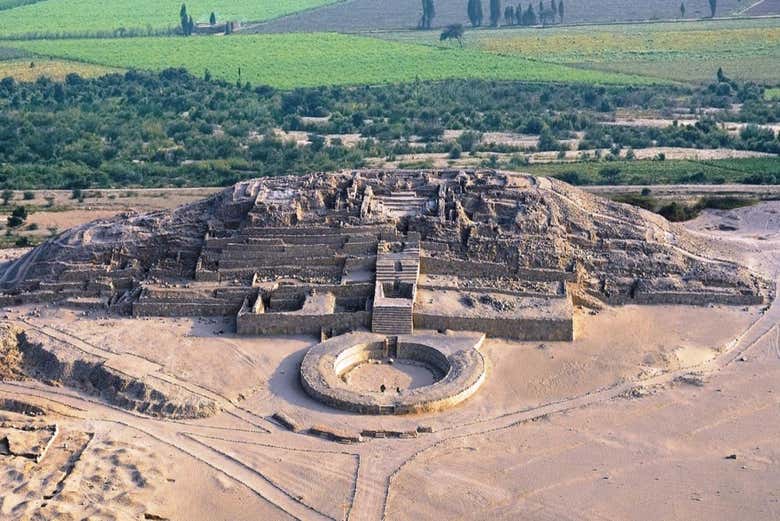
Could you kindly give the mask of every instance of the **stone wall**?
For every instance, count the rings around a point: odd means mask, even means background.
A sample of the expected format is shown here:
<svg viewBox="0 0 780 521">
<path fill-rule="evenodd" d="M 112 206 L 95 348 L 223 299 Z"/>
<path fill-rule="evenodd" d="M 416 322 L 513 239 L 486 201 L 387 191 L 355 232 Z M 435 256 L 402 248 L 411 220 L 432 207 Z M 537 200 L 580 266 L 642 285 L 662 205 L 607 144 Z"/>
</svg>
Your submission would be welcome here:
<svg viewBox="0 0 780 521">
<path fill-rule="evenodd" d="M 133 302 L 132 313 L 134 317 L 148 317 L 152 316 L 161 317 L 187 317 L 210 316 L 226 316 L 235 315 L 241 307 L 241 303 L 221 302 L 217 301 L 187 302 L 165 302 L 153 301 L 149 302 L 139 301 L 134 303 Z"/>
<path fill-rule="evenodd" d="M 415 329 L 470 331 L 480 331 L 490 337 L 509 338 L 522 341 L 572 341 L 574 337 L 573 318 L 543 319 L 510 319 L 445 316 L 414 313 L 414 325 Z"/>
<path fill-rule="evenodd" d="M 741 294 L 721 292 L 669 292 L 635 293 L 633 297 L 626 293 L 609 295 L 606 299 L 600 293 L 588 292 L 594 296 L 605 301 L 610 305 L 679 305 L 702 306 L 710 305 L 747 306 L 764 304 L 764 297 L 760 294 Z"/>
<path fill-rule="evenodd" d="M 298 313 L 267 313 L 257 314 L 241 311 L 237 317 L 237 334 L 242 335 L 299 335 L 303 334 L 319 336 L 323 330 L 345 332 L 370 327 L 371 314 L 365 311 L 350 313 L 335 313 L 324 315 L 306 315 Z"/>
<path fill-rule="evenodd" d="M 466 274 L 475 278 L 497 278 L 512 275 L 530 281 L 575 281 L 577 277 L 575 272 L 562 271 L 549 269 L 536 269 L 518 268 L 504 264 L 485 262 L 475 262 L 456 259 L 422 256 L 420 260 L 420 268 L 422 273 L 429 274 L 460 276 Z"/>
</svg>

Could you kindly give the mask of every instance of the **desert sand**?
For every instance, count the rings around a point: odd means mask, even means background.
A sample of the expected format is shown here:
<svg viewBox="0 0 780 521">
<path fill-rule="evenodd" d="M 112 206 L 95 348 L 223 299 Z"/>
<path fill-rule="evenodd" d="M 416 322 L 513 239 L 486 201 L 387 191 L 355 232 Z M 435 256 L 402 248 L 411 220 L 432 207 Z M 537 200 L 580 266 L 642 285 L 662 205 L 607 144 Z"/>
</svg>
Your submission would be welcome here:
<svg viewBox="0 0 780 521">
<path fill-rule="evenodd" d="M 29 380 L 0 382 L 0 438 L 46 452 L 41 461 L 0 453 L 0 519 L 160 519 L 183 520 L 335 519 L 734 519 L 771 520 L 780 517 L 780 385 L 780 305 L 758 307 L 624 306 L 598 311 L 577 309 L 577 341 L 528 343 L 488 338 L 482 350 L 489 362 L 489 377 L 477 396 L 448 411 L 410 416 L 362 416 L 328 408 L 305 395 L 298 382 L 298 363 L 317 339 L 309 337 L 239 338 L 229 332 L 232 324 L 202 319 L 134 319 L 107 316 L 100 312 L 29 306 L 4 310 L 8 321 L 102 356 L 113 368 L 161 380 L 214 400 L 222 411 L 206 420 L 168 420 L 130 412 L 71 389 Z M 690 231 L 715 239 L 716 254 L 734 258 L 775 280 L 780 273 L 780 203 L 772 202 L 728 212 L 708 212 L 686 226 Z M 342 444 L 284 428 L 272 415 L 282 412 L 301 426 L 323 425 L 349 432 L 420 430 L 415 439 L 365 438 L 362 443 Z M 376 373 L 352 375 L 367 386 Z M 50 444 L 44 427 L 54 425 L 58 431 Z M 400 383 L 425 377 L 412 370 Z"/>
</svg>

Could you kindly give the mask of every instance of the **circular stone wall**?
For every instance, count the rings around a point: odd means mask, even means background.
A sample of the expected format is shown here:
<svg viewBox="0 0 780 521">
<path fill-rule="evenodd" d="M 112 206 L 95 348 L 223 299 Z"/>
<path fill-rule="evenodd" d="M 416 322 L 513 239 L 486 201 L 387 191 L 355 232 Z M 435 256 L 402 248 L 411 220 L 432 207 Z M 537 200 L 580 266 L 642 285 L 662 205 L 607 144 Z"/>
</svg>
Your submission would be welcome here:
<svg viewBox="0 0 780 521">
<path fill-rule="evenodd" d="M 397 344 L 380 335 L 365 333 L 353 333 L 334 338 L 312 347 L 304 358 L 301 367 L 301 383 L 310 396 L 330 406 L 363 414 L 402 414 L 437 411 L 454 406 L 474 394 L 485 379 L 485 364 L 483 356 L 478 350 L 484 337 L 414 336 L 399 336 Z M 434 375 L 435 382 L 431 385 L 409 389 L 390 389 L 369 391 L 353 388 L 343 377 L 362 363 L 386 363 L 390 360 L 423 366 Z"/>
</svg>

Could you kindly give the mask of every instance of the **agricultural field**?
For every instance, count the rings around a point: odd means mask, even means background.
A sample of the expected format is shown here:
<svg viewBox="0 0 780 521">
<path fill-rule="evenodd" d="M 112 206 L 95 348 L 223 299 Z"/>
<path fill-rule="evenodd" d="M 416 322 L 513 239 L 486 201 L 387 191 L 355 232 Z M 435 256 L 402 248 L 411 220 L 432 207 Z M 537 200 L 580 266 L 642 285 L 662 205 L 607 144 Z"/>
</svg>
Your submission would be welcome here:
<svg viewBox="0 0 780 521">
<path fill-rule="evenodd" d="M 96 77 L 115 72 L 120 72 L 120 69 L 85 63 L 52 59 L 34 60 L 24 59 L 26 60 L 14 60 L 0 61 L 0 78 L 12 77 L 17 81 L 34 81 L 41 77 L 46 77 L 56 81 L 63 81 L 68 74 L 74 73 L 86 78 Z"/>
<path fill-rule="evenodd" d="M 767 89 L 765 92 L 765 99 L 769 101 L 778 100 L 780 100 L 780 88 L 770 88 L 772 89 Z"/>
<path fill-rule="evenodd" d="M 131 2 L 120 0 L 45 0 L 0 11 L 0 37 L 19 36 L 52 36 L 89 35 L 115 31 L 119 29 L 149 31 L 178 27 L 181 0 L 138 0 Z M 191 0 L 185 2 L 189 13 L 196 21 L 207 22 L 211 12 L 215 12 L 219 20 L 252 21 L 262 21 L 321 6 L 338 0 L 285 0 L 263 1 L 241 0 Z M 13 4 L 15 0 L 3 0 Z"/>
<path fill-rule="evenodd" d="M 513 168 L 511 164 L 502 166 L 511 169 L 539 175 L 553 176 L 578 185 L 618 184 L 627 185 L 658 184 L 713 184 L 736 183 L 755 184 L 753 178 L 760 179 L 763 184 L 777 184 L 780 180 L 780 156 L 767 158 L 726 159 L 707 161 L 673 160 L 659 161 L 625 161 L 565 163 L 532 164 Z"/>
<path fill-rule="evenodd" d="M 701 81 L 711 79 L 720 66 L 734 79 L 774 82 L 779 78 L 777 65 L 780 61 L 780 19 L 760 20 L 738 20 L 703 22 L 611 25 L 581 27 L 553 28 L 544 30 L 528 29 L 509 29 L 468 31 L 465 40 L 466 47 L 502 55 L 509 55 L 588 68 L 647 75 L 677 81 Z M 382 35 L 395 40 L 441 45 L 437 32 L 399 32 Z"/>
<path fill-rule="evenodd" d="M 274 20 L 253 29 L 260 32 L 295 32 L 330 31 L 345 32 L 402 29 L 416 28 L 421 12 L 419 0 L 352 0 Z M 565 23 L 607 23 L 623 21 L 676 19 L 680 17 L 680 0 L 565 0 Z M 466 23 L 466 0 L 437 0 L 436 5 L 436 16 L 433 23 L 436 28 L 455 23 Z M 686 18 L 701 18 L 709 15 L 708 0 L 686 0 Z M 745 0 L 719 0 L 718 16 L 728 16 L 742 7 Z M 517 5 L 521 3 L 527 8 L 528 0 L 506 0 L 503 5 Z M 775 7 L 773 13 L 780 14 L 780 7 Z"/>
<path fill-rule="evenodd" d="M 196 75 L 203 75 L 207 69 L 215 77 L 233 82 L 239 80 L 285 89 L 310 86 L 396 83 L 417 80 L 438 80 L 452 78 L 471 78 L 606 84 L 647 84 L 660 82 L 651 78 L 575 68 L 483 52 L 477 49 L 445 49 L 431 46 L 401 43 L 365 37 L 334 34 L 287 34 L 283 35 L 246 35 L 212 38 L 150 38 L 42 40 L 12 42 L 20 48 L 41 55 L 114 67 L 159 70 L 171 67 L 183 67 Z"/>
</svg>

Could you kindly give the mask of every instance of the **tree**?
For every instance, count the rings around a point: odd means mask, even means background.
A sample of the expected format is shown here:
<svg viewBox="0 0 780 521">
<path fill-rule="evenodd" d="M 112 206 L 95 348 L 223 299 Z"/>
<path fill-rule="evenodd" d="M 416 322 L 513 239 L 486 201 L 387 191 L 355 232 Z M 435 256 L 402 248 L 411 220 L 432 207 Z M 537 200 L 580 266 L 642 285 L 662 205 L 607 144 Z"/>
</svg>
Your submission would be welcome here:
<svg viewBox="0 0 780 521">
<path fill-rule="evenodd" d="M 457 40 L 461 48 L 463 47 L 463 42 L 464 28 L 462 24 L 454 24 L 449 26 L 442 32 L 440 37 L 440 41 L 444 41 L 453 39 Z"/>
<path fill-rule="evenodd" d="M 9 216 L 7 221 L 10 228 L 16 228 L 22 225 L 26 220 L 28 216 L 27 209 L 23 206 L 18 206 L 14 208 L 11 216 Z"/>
<path fill-rule="evenodd" d="M 539 20 L 542 25 L 546 25 L 549 23 L 555 23 L 555 16 L 550 9 L 545 9 L 539 13 Z"/>
<path fill-rule="evenodd" d="M 505 25 L 514 25 L 515 23 L 515 11 L 513 6 L 509 5 L 505 9 L 504 13 Z"/>
<path fill-rule="evenodd" d="M 210 18 L 209 20 L 211 26 L 216 25 L 217 20 L 214 12 L 211 12 Z"/>
<path fill-rule="evenodd" d="M 187 13 L 186 5 L 182 4 L 180 11 L 180 22 L 183 36 L 188 36 L 191 34 L 190 25 L 190 18 Z"/>
<path fill-rule="evenodd" d="M 520 4 L 516 7 L 515 12 L 516 25 L 523 25 L 524 23 L 523 18 L 524 14 L 522 6 L 522 4 Z"/>
<path fill-rule="evenodd" d="M 472 26 L 477 27 L 482 25 L 483 17 L 482 0 L 468 0 L 468 17 L 470 22 Z"/>
<path fill-rule="evenodd" d="M 553 15 L 553 18 L 557 17 L 557 4 L 556 0 L 551 0 L 550 5 L 551 3 L 551 5 L 550 9 Z M 554 18 L 553 21 L 554 23 Z"/>
<path fill-rule="evenodd" d="M 684 18 L 686 13 L 686 8 L 684 2 L 681 2 L 680 6 L 680 10 L 681 18 Z"/>
<path fill-rule="evenodd" d="M 491 26 L 497 27 L 501 18 L 501 0 L 490 0 L 490 16 Z"/>
<path fill-rule="evenodd" d="M 563 23 L 564 17 L 564 2 L 563 0 L 559 0 L 558 11 L 558 13 L 561 23 Z"/>
<path fill-rule="evenodd" d="M 65 90 L 62 83 L 56 83 L 54 88 L 54 92 L 53 94 L 54 98 L 57 103 L 64 103 L 66 96 Z"/>
<path fill-rule="evenodd" d="M 530 4 L 524 15 L 524 25 L 532 26 L 537 24 L 537 17 L 533 7 L 534 6 Z"/>
<path fill-rule="evenodd" d="M 2 193 L 2 197 L 3 205 L 6 206 L 8 205 L 10 201 L 14 198 L 14 192 L 9 189 L 5 189 Z"/>
<path fill-rule="evenodd" d="M 434 0 L 422 0 L 422 15 L 419 24 L 418 23 L 419 28 L 424 30 L 431 29 L 432 23 L 435 16 L 435 9 Z"/>
<path fill-rule="evenodd" d="M 709 4 L 711 12 L 711 17 L 713 17 L 714 18 L 716 13 L 717 7 L 717 0 L 709 0 Z"/>
</svg>

